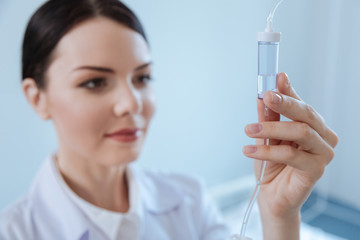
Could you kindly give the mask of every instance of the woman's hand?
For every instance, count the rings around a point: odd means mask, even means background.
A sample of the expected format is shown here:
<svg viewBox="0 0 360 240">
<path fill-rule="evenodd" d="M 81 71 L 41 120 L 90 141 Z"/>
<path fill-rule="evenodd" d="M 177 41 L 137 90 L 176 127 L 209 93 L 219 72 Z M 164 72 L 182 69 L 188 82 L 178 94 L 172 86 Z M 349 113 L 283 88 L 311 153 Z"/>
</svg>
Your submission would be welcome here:
<svg viewBox="0 0 360 240">
<path fill-rule="evenodd" d="M 278 87 L 279 93 L 267 92 L 264 96 L 263 101 L 258 100 L 258 112 L 259 124 L 253 124 L 246 126 L 245 132 L 249 137 L 257 139 L 257 145 L 244 147 L 244 154 L 249 157 L 255 159 L 255 173 L 259 176 L 261 161 L 256 160 L 268 160 L 258 200 L 263 224 L 264 239 L 285 239 L 290 240 L 299 238 L 300 211 L 301 207 L 308 197 L 317 181 L 323 174 L 326 166 L 334 156 L 334 148 L 338 141 L 337 135 L 326 125 L 323 118 L 309 105 L 302 101 L 291 86 L 286 74 L 282 73 L 278 75 Z M 270 110 L 270 114 L 265 120 L 264 111 L 264 103 Z M 294 121 L 280 122 L 280 114 Z M 270 146 L 264 146 L 264 139 L 271 139 Z"/>
</svg>

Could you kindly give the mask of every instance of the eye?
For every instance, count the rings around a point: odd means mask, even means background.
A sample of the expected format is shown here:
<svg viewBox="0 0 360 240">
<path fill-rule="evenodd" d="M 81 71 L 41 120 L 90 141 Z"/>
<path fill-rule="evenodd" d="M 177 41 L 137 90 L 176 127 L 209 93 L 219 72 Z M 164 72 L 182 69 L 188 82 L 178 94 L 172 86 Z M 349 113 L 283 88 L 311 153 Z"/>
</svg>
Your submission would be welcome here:
<svg viewBox="0 0 360 240">
<path fill-rule="evenodd" d="M 89 89 L 95 89 L 99 88 L 104 87 L 106 86 L 106 82 L 104 78 L 96 78 L 85 82 L 80 85 L 82 87 Z"/>
<path fill-rule="evenodd" d="M 145 74 L 140 76 L 135 78 L 134 80 L 135 84 L 145 84 L 153 80 L 150 74 Z"/>
</svg>

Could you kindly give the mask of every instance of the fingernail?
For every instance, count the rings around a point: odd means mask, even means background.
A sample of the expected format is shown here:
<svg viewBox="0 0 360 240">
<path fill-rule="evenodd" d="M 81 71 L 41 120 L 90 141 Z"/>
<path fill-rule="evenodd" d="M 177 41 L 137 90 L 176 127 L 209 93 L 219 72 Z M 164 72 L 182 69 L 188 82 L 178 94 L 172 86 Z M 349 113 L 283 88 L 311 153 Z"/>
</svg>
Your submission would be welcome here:
<svg viewBox="0 0 360 240">
<path fill-rule="evenodd" d="M 243 148 L 243 152 L 246 154 L 248 154 L 255 153 L 257 150 L 257 146 L 246 146 Z"/>
<path fill-rule="evenodd" d="M 262 124 L 249 124 L 248 126 L 247 124 L 245 131 L 248 133 L 253 133 L 251 134 L 258 133 L 262 130 L 263 127 Z"/>
<path fill-rule="evenodd" d="M 278 94 L 274 92 L 272 92 L 272 102 L 276 104 L 277 104 L 281 103 L 282 99 L 282 97 Z"/>
</svg>

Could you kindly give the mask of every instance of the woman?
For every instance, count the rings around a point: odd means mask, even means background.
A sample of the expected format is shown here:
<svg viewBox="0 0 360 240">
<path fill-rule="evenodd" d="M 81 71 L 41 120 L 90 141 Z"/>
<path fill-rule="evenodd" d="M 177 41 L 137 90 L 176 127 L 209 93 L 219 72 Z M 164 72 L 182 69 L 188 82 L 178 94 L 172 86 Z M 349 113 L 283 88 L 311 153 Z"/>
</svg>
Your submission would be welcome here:
<svg viewBox="0 0 360 240">
<path fill-rule="evenodd" d="M 155 111 L 155 99 L 151 84 L 152 61 L 148 43 L 140 22 L 130 10 L 117 0 L 49 0 L 32 17 L 27 27 L 23 44 L 23 91 L 29 103 L 42 119 L 52 119 L 58 135 L 58 149 L 45 163 L 39 171 L 28 194 L 18 202 L 4 211 L 0 219 L 0 239 L 211 239 L 228 239 L 230 234 L 213 203 L 205 197 L 203 187 L 198 180 L 182 175 L 147 171 L 132 164 L 139 156 L 150 122 Z M 300 209 L 327 165 L 333 157 L 337 138 L 336 134 L 326 126 L 320 115 L 298 97 L 285 74 L 280 74 L 278 79 L 279 93 L 267 92 L 263 101 L 271 110 L 271 122 L 263 122 L 263 102 L 258 102 L 259 119 L 261 123 L 248 125 L 245 129 L 247 136 L 258 139 L 264 138 L 279 139 L 271 146 L 244 146 L 244 155 L 259 160 L 269 160 L 258 202 L 260 207 L 265 239 L 299 239 Z M 293 122 L 279 122 L 280 114 L 290 118 Z M 255 161 L 255 172 L 259 170 L 259 161 Z"/>
</svg>

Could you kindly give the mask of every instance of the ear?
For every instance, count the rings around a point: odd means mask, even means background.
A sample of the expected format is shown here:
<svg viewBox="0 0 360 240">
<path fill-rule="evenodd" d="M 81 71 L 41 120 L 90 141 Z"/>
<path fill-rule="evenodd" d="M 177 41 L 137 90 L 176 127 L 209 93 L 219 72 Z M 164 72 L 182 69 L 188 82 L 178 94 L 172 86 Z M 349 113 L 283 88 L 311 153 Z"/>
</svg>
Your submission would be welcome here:
<svg viewBox="0 0 360 240">
<path fill-rule="evenodd" d="M 23 80 L 22 85 L 23 91 L 27 100 L 32 107 L 35 111 L 42 119 L 47 120 L 51 118 L 50 113 L 49 115 L 48 109 L 46 95 L 44 91 L 39 89 L 34 79 L 30 78 L 27 78 Z"/>
</svg>

